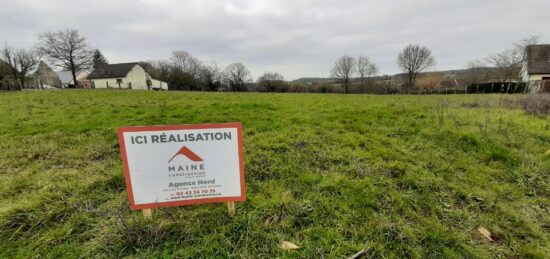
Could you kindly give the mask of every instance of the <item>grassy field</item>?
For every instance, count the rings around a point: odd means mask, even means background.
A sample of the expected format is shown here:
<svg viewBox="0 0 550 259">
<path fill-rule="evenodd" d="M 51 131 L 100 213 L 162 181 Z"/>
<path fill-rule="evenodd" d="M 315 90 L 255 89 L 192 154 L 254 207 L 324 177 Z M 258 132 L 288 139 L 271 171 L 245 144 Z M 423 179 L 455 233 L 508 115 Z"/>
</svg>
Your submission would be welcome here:
<svg viewBox="0 0 550 259">
<path fill-rule="evenodd" d="M 515 105 L 520 95 L 375 96 L 362 95 L 150 92 L 74 90 L 0 93 L 0 257 L 216 257 L 273 257 L 330 258 L 347 257 L 368 246 L 370 257 L 456 258 L 517 257 L 545 258 L 550 254 L 550 117 L 528 115 Z M 115 129 L 120 126 L 225 122 L 240 121 L 244 127 L 245 161 L 248 201 L 237 204 L 235 218 L 228 217 L 224 203 L 156 209 L 154 221 L 144 220 L 140 213 L 129 209 Z M 286 252 L 277 246 L 284 240 L 297 244 L 301 249 Z M 488 241 L 476 230 L 482 226 L 492 233 L 494 242 Z"/>
</svg>

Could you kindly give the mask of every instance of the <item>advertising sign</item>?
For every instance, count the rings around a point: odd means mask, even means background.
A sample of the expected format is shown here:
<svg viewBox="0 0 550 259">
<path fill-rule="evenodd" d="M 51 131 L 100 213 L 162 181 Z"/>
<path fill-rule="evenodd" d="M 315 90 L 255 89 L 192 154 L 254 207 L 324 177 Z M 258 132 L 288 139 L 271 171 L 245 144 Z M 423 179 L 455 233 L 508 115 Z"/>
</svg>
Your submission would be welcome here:
<svg viewBox="0 0 550 259">
<path fill-rule="evenodd" d="M 124 127 L 118 129 L 118 135 L 131 209 L 136 210 L 203 203 L 244 201 L 246 197 L 244 175 L 244 164 L 242 134 L 242 125 L 238 123 L 153 126 Z"/>
</svg>

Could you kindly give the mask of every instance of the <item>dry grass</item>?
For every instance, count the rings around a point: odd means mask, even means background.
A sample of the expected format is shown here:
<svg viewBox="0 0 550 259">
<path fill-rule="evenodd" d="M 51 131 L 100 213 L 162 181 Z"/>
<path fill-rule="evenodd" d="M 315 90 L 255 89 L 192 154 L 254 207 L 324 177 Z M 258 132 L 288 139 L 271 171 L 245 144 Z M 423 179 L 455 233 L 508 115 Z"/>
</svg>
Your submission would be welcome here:
<svg viewBox="0 0 550 259">
<path fill-rule="evenodd" d="M 520 103 L 524 110 L 531 114 L 538 115 L 546 115 L 550 114 L 550 94 L 545 94 L 541 93 L 539 94 L 531 94 L 529 95 L 525 98 L 520 101 Z"/>
<path fill-rule="evenodd" d="M 0 251 L 1 258 L 346 258 L 369 246 L 369 256 L 375 258 L 542 258 L 550 254 L 550 154 L 550 121 L 548 116 L 527 114 L 518 104 L 523 95 L 438 95 L 422 96 L 400 95 L 390 96 L 313 94 L 213 93 L 75 90 L 71 91 L 28 91 L 0 94 Z M 248 201 L 236 204 L 236 217 L 229 218 L 223 203 L 157 209 L 153 221 L 143 220 L 141 213 L 129 210 L 115 129 L 119 126 L 224 122 L 241 121 L 244 127 L 245 167 Z M 287 251 L 279 248 L 281 241 L 293 242 L 301 248 Z M 480 226 L 491 232 L 492 243 L 478 232 Z"/>
</svg>

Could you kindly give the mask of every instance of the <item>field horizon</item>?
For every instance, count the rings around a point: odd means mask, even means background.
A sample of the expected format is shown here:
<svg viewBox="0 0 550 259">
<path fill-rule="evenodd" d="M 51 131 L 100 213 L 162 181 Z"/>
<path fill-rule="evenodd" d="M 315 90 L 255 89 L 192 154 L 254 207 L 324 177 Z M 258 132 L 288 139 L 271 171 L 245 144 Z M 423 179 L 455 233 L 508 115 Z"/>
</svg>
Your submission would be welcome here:
<svg viewBox="0 0 550 259">
<path fill-rule="evenodd" d="M 0 92 L 0 203 L 0 257 L 13 258 L 44 257 L 217 257 L 346 258 L 366 248 L 366 257 L 461 258 L 548 258 L 550 249 L 550 116 L 528 114 L 518 105 L 527 95 L 484 94 L 428 95 L 404 95 L 168 92 L 110 90 L 61 90 L 43 91 Z M 130 211 L 117 138 L 117 128 L 127 126 L 168 125 L 241 122 L 243 126 L 247 201 L 236 203 L 236 215 L 228 218 L 225 204 L 219 203 L 155 209 L 153 221 L 144 219 L 139 211 Z M 295 250 L 285 250 L 278 247 L 284 240 L 300 246 Z M 479 232 L 480 226 L 491 232 L 492 242 Z"/>
</svg>

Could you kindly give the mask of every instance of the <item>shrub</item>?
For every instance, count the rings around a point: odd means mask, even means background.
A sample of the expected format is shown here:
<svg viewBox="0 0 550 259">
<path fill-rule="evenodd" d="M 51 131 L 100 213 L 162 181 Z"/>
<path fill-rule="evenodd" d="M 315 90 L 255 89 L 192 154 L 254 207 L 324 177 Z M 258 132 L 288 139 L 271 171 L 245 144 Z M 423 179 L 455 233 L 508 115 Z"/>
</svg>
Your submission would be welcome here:
<svg viewBox="0 0 550 259">
<path fill-rule="evenodd" d="M 521 105 L 525 111 L 526 111 L 530 114 L 541 115 L 545 115 L 550 114 L 550 94 L 544 94 L 540 93 L 542 94 L 532 94 L 528 96 L 520 101 Z"/>
</svg>

